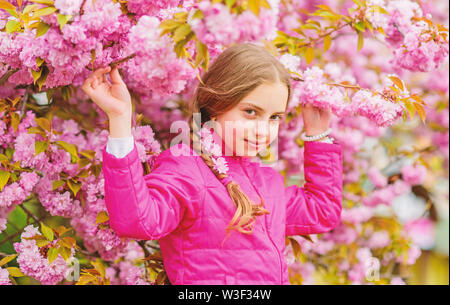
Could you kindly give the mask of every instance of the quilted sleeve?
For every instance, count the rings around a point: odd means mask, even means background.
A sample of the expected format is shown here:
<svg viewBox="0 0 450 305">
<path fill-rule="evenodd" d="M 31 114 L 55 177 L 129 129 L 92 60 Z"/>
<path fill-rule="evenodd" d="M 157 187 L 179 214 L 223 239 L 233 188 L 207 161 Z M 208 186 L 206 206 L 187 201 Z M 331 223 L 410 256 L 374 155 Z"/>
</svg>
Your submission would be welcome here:
<svg viewBox="0 0 450 305">
<path fill-rule="evenodd" d="M 170 154 L 170 149 L 165 150 L 157 157 L 151 173 L 144 176 L 143 167 L 138 155 L 136 145 L 134 141 L 132 151 L 122 158 L 118 158 L 106 151 L 106 146 L 102 149 L 103 159 L 102 169 L 104 177 L 105 203 L 109 217 L 109 224 L 118 236 L 146 240 L 157 240 L 172 232 L 180 223 L 186 210 L 193 209 L 193 205 L 200 193 L 201 183 L 194 177 L 198 176 L 192 166 L 193 159 L 186 156 L 174 156 Z"/>
<path fill-rule="evenodd" d="M 305 183 L 303 187 L 293 185 L 285 188 L 286 208 L 286 236 L 293 235 L 302 235 L 323 233 L 331 230 L 339 224 L 342 207 L 343 170 L 342 155 L 342 147 L 338 142 L 332 143 L 328 143 L 312 141 L 313 142 L 305 142 L 304 151 L 304 167 Z"/>
</svg>

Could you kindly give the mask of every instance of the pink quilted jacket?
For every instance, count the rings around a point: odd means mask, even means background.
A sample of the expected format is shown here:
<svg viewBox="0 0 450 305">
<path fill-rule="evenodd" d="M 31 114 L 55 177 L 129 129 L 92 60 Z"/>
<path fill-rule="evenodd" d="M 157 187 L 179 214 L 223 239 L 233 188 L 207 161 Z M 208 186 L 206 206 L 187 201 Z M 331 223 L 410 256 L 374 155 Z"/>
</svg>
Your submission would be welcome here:
<svg viewBox="0 0 450 305">
<path fill-rule="evenodd" d="M 233 230 L 225 241 L 225 229 L 235 213 L 236 209 L 225 187 L 215 176 L 199 156 L 186 144 L 178 144 L 162 152 L 157 158 L 151 173 L 144 176 L 136 145 L 124 158 L 117 158 L 103 149 L 103 168 L 106 205 L 110 219 L 110 226 L 119 236 L 143 240 L 158 240 L 168 278 L 173 285 L 188 284 L 200 285 L 237 284 L 290 285 L 288 269 L 283 253 L 285 249 L 285 236 L 323 233 L 331 230 L 339 224 L 342 205 L 342 149 L 340 143 L 305 142 L 304 165 L 306 184 L 302 187 L 295 185 L 286 187 L 283 176 L 272 168 L 246 157 L 225 156 L 229 166 L 229 173 L 242 189 L 255 203 L 260 203 L 258 193 L 263 197 L 268 214 L 257 216 L 252 235 L 247 235 Z M 181 150 L 189 156 L 179 156 L 173 149 Z"/>
</svg>

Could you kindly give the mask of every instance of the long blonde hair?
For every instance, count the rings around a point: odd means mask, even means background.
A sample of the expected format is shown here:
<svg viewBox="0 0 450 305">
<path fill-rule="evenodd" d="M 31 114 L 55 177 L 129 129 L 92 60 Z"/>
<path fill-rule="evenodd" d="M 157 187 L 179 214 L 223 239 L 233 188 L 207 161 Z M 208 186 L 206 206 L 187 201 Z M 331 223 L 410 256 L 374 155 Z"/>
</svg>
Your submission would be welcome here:
<svg viewBox="0 0 450 305">
<path fill-rule="evenodd" d="M 223 51 L 214 61 L 206 73 L 202 76 L 190 106 L 189 126 L 197 125 L 197 131 L 201 128 L 193 117 L 194 113 L 201 113 L 201 124 L 231 109 L 255 88 L 263 84 L 270 84 L 279 81 L 285 84 L 288 90 L 288 103 L 291 95 L 290 74 L 280 62 L 265 48 L 252 43 L 240 43 L 232 46 Z M 236 229 L 243 234 L 252 234 L 256 215 L 258 216 L 271 213 L 263 207 L 264 203 L 262 197 L 260 205 L 254 205 L 237 183 L 233 181 L 225 185 L 236 207 L 236 213 L 226 229 L 227 235 L 231 230 Z M 213 169 L 214 164 L 211 157 L 201 151 L 200 156 L 219 180 L 226 178 L 227 174 L 222 174 Z M 193 133 L 194 128 L 190 128 L 191 146 L 194 142 L 194 138 L 199 141 L 197 134 Z M 233 225 L 238 219 L 238 223 Z"/>
</svg>

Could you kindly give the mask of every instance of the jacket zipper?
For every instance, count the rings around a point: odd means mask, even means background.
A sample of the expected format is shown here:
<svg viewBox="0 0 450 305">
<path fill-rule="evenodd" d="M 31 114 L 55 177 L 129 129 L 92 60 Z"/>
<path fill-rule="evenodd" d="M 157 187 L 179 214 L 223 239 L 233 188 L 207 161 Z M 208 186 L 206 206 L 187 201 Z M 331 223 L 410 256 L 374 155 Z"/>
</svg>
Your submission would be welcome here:
<svg viewBox="0 0 450 305">
<path fill-rule="evenodd" d="M 280 254 L 277 247 L 276 246 L 269 234 L 267 224 L 267 214 L 264 214 L 263 217 L 264 217 L 265 225 L 264 231 L 266 232 L 267 236 L 272 243 L 272 244 L 276 251 L 278 259 L 279 259 L 280 271 L 280 284 L 284 283 L 283 282 L 282 265 Z M 242 166 L 242 160 L 240 160 L 240 165 L 248 179 L 250 183 L 258 195 L 261 197 L 261 196 L 258 191 L 253 184 L 247 173 L 247 172 L 244 166 Z"/>
</svg>

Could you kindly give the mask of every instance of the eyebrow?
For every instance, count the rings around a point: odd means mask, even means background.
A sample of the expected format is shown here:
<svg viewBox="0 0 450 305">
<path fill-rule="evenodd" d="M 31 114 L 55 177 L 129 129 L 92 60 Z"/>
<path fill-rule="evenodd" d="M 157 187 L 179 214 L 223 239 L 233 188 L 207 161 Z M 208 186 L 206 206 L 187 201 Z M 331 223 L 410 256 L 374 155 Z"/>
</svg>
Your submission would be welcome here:
<svg viewBox="0 0 450 305">
<path fill-rule="evenodd" d="M 248 102 L 244 102 L 241 104 L 246 104 L 253 107 L 262 112 L 264 112 L 264 110 L 260 107 L 254 104 Z M 274 112 L 274 114 L 285 114 L 285 111 L 277 111 L 279 112 Z"/>
</svg>

